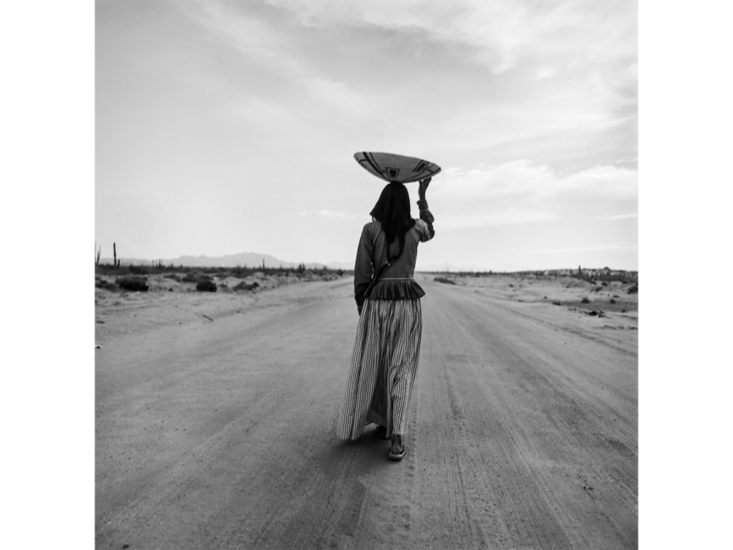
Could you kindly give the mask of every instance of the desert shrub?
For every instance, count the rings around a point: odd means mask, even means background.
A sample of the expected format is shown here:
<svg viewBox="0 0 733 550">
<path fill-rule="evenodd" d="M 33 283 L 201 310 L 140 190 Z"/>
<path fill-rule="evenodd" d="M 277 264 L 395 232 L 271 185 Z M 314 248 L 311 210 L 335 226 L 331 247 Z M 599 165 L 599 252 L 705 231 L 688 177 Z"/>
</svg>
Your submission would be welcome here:
<svg viewBox="0 0 733 550">
<path fill-rule="evenodd" d="M 211 280 L 200 280 L 196 285 L 196 290 L 200 292 L 216 292 L 218 286 Z"/>
<path fill-rule="evenodd" d="M 129 267 L 129 271 L 131 274 L 138 275 L 145 275 L 149 273 L 149 269 L 147 266 L 141 265 L 140 266 L 130 265 Z"/>
<path fill-rule="evenodd" d="M 441 277 L 436 277 L 435 276 L 434 281 L 446 284 L 456 285 L 455 281 L 452 280 L 447 278 Z"/>
<path fill-rule="evenodd" d="M 147 284 L 147 278 L 140 276 L 130 276 L 116 279 L 116 284 L 121 288 L 125 290 L 137 292 L 145 292 L 149 290 L 149 286 Z"/>
<path fill-rule="evenodd" d="M 638 293 L 638 284 L 634 284 L 627 290 L 628 294 L 631 294 Z"/>
<path fill-rule="evenodd" d="M 256 282 L 254 282 L 250 284 L 244 283 L 246 282 L 242 282 L 237 285 L 233 287 L 233 290 L 238 291 L 252 291 L 258 288 L 259 284 Z"/>
<path fill-rule="evenodd" d="M 182 282 L 182 278 L 179 276 L 175 274 L 171 273 L 167 274 L 164 274 L 163 277 L 166 278 L 179 282 Z"/>
<path fill-rule="evenodd" d="M 609 301 L 609 303 L 613 304 L 617 303 L 615 299 L 613 298 L 612 297 Z"/>
<path fill-rule="evenodd" d="M 192 283 L 198 283 L 202 281 L 213 281 L 213 278 L 207 274 L 195 271 L 190 271 L 192 272 L 187 272 L 182 281 Z"/>
<path fill-rule="evenodd" d="M 237 267 L 232 269 L 232 276 L 241 279 L 247 277 L 253 270 L 250 268 Z"/>
<path fill-rule="evenodd" d="M 591 285 L 587 281 L 575 279 L 570 279 L 567 283 L 566 288 L 589 288 Z"/>
<path fill-rule="evenodd" d="M 586 303 L 590 303 L 590 299 L 586 297 L 583 297 L 581 301 L 581 303 L 588 304 Z"/>
<path fill-rule="evenodd" d="M 119 289 L 117 286 L 101 278 L 97 278 L 95 282 L 95 287 L 105 290 L 112 291 L 118 291 Z"/>
<path fill-rule="evenodd" d="M 561 302 L 557 301 L 553 301 L 552 304 L 557 306 L 561 306 L 562 305 Z"/>
</svg>

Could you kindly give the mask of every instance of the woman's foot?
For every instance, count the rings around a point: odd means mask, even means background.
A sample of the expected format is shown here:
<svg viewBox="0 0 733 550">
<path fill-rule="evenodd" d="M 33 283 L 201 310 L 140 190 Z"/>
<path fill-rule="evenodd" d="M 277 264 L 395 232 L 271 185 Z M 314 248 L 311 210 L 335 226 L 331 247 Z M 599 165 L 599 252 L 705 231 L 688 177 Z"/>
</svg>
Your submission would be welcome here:
<svg viewBox="0 0 733 550">
<path fill-rule="evenodd" d="M 376 431 L 377 436 L 385 440 L 389 440 L 390 438 L 387 434 L 387 428 L 383 426 L 377 426 Z"/>
<path fill-rule="evenodd" d="M 388 455 L 390 459 L 398 461 L 404 457 L 406 453 L 406 449 L 402 442 L 402 436 L 398 434 L 393 434 L 391 441 L 391 447 L 390 451 Z"/>
</svg>

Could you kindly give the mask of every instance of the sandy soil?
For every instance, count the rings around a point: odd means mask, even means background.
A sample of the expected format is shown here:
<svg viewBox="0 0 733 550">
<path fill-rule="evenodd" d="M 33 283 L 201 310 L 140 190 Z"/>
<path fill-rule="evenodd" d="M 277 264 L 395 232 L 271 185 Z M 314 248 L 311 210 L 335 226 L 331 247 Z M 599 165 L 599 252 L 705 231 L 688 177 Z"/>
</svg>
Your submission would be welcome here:
<svg viewBox="0 0 733 550">
<path fill-rule="evenodd" d="M 609 285 L 598 291 L 563 280 L 522 280 L 514 277 L 456 278 L 453 286 L 422 274 L 424 323 L 423 344 L 405 460 L 396 464 L 387 459 L 388 444 L 367 432 L 358 442 L 348 443 L 334 438 L 335 421 L 344 386 L 357 320 L 350 279 L 289 284 L 254 293 L 198 293 L 162 289 L 138 294 L 97 291 L 96 411 L 96 548 L 374 548 L 616 549 L 637 547 L 637 295 Z"/>
</svg>

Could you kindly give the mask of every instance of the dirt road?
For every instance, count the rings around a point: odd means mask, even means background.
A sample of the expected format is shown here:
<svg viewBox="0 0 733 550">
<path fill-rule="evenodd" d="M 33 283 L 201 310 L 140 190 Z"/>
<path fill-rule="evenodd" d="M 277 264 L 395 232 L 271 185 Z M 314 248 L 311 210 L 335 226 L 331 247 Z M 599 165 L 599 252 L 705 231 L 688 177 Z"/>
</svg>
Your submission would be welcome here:
<svg viewBox="0 0 733 550">
<path fill-rule="evenodd" d="M 122 303 L 98 310 L 96 397 L 96 540 L 98 549 L 341 548 L 377 548 L 616 549 L 637 547 L 637 334 L 552 305 L 511 302 L 474 289 L 425 281 L 423 344 L 405 460 L 397 464 L 387 459 L 387 443 L 366 432 L 358 442 L 346 443 L 334 437 L 335 419 L 342 396 L 357 320 L 350 279 L 293 285 L 259 294 L 256 299 L 227 296 L 169 296 L 162 293 L 158 302 Z"/>
</svg>

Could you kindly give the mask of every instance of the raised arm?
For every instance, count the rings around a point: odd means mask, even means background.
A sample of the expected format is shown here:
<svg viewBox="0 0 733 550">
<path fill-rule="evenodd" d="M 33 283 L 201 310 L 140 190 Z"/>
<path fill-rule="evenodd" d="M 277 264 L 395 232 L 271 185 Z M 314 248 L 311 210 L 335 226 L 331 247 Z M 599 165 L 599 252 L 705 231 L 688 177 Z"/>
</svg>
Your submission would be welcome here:
<svg viewBox="0 0 733 550">
<path fill-rule="evenodd" d="M 431 239 L 435 236 L 435 231 L 433 227 L 434 218 L 429 209 L 428 208 L 428 204 L 426 198 L 426 192 L 432 178 L 427 178 L 420 181 L 418 193 L 419 195 L 419 199 L 417 203 L 420 211 L 420 219 L 427 223 L 429 231 L 429 237 L 426 241 Z"/>
</svg>

